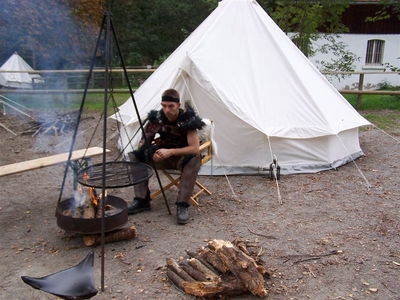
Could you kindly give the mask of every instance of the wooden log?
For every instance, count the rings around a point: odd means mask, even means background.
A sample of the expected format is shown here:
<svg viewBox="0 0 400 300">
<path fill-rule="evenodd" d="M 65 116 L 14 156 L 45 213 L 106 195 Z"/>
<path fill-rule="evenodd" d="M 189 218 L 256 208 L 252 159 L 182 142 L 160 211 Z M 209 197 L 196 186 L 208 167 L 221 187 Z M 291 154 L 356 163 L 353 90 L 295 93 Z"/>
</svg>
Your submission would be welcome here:
<svg viewBox="0 0 400 300">
<path fill-rule="evenodd" d="M 197 297 L 212 298 L 219 296 L 239 295 L 244 293 L 248 291 L 243 283 L 237 281 L 231 282 L 217 282 L 219 281 L 203 282 L 196 281 L 194 282 L 182 282 L 181 284 L 185 292 L 186 293 Z"/>
<path fill-rule="evenodd" d="M 62 213 L 64 216 L 71 217 L 72 215 L 72 210 L 71 209 L 67 209 L 62 212 Z"/>
<path fill-rule="evenodd" d="M 207 279 L 205 275 L 196 269 L 191 266 L 188 262 L 189 261 L 184 261 L 180 262 L 180 267 L 194 279 L 197 281 L 207 281 Z"/>
<path fill-rule="evenodd" d="M 232 244 L 239 248 L 239 249 L 247 255 L 251 256 L 247 249 L 247 246 L 245 242 L 237 238 L 232 241 Z"/>
<path fill-rule="evenodd" d="M 214 266 L 214 268 L 221 272 L 225 273 L 229 271 L 229 270 L 227 267 L 218 257 L 211 249 L 207 248 L 203 248 L 199 250 L 200 255 L 203 259 L 207 261 L 212 265 Z"/>
<path fill-rule="evenodd" d="M 188 273 L 183 270 L 173 258 L 168 258 L 166 259 L 167 267 L 173 271 L 183 279 L 186 281 L 192 282 L 195 281 Z"/>
<path fill-rule="evenodd" d="M 90 234 L 92 235 L 85 235 L 83 236 L 83 240 L 86 246 L 91 246 L 95 245 L 96 241 L 96 235 Z"/>
<path fill-rule="evenodd" d="M 201 263 L 198 259 L 194 258 L 190 258 L 188 261 L 190 265 L 205 275 L 206 279 L 210 281 L 219 280 L 220 278 L 218 274 L 216 274 L 209 269 Z"/>
<path fill-rule="evenodd" d="M 167 276 L 171 281 L 178 289 L 183 290 L 182 282 L 183 284 L 184 280 L 182 278 L 170 269 L 168 269 L 167 272 Z"/>
<path fill-rule="evenodd" d="M 107 193 L 107 189 L 105 192 L 105 196 L 104 198 L 102 193 L 101 193 L 98 198 L 97 210 L 96 217 L 96 218 L 100 218 L 102 217 L 102 213 L 103 201 L 106 201 L 108 192 Z"/>
<path fill-rule="evenodd" d="M 74 211 L 73 218 L 81 218 L 82 214 L 82 208 L 80 207 L 76 207 Z"/>
<path fill-rule="evenodd" d="M 267 295 L 267 291 L 264 286 L 265 282 L 262 274 L 258 272 L 257 265 L 252 257 L 247 255 L 236 247 L 231 243 L 227 241 L 219 240 L 212 240 L 208 245 L 209 248 L 214 251 L 219 258 L 235 276 L 238 280 L 244 284 L 249 291 L 253 294 L 261 297 L 265 297 Z"/>
<path fill-rule="evenodd" d="M 270 276 L 270 275 L 265 267 L 263 266 L 264 262 L 259 258 L 259 254 L 252 253 L 247 249 L 249 246 L 249 245 L 245 243 L 245 242 L 238 238 L 237 238 L 232 241 L 232 244 L 239 248 L 240 250 L 249 256 L 254 259 L 254 261 L 256 264 L 258 272 L 262 274 L 263 275 Z M 250 245 L 250 247 L 254 247 L 256 246 Z"/>
<path fill-rule="evenodd" d="M 47 129 L 46 128 L 43 132 L 43 134 L 45 134 L 50 130 L 54 128 L 55 128 L 55 124 L 58 122 L 56 121 L 54 122 L 50 125 L 46 125 L 48 126 Z"/>
<path fill-rule="evenodd" d="M 91 219 L 95 218 L 96 214 L 96 209 L 94 204 L 91 199 L 90 194 L 86 199 L 85 205 L 83 209 L 83 218 L 86 219 Z"/>
<path fill-rule="evenodd" d="M 218 270 L 215 269 L 211 264 L 201 257 L 198 253 L 188 250 L 186 250 L 186 252 L 190 257 L 198 259 L 202 264 L 208 268 L 213 272 L 216 274 L 218 274 Z"/>
<path fill-rule="evenodd" d="M 115 242 L 125 240 L 131 239 L 137 236 L 137 232 L 136 227 L 132 226 L 130 227 L 124 228 L 117 230 L 111 232 L 105 233 L 104 242 L 107 243 Z M 100 233 L 95 235 L 84 235 L 83 239 L 86 246 L 92 246 L 101 244 L 101 237 Z"/>
</svg>

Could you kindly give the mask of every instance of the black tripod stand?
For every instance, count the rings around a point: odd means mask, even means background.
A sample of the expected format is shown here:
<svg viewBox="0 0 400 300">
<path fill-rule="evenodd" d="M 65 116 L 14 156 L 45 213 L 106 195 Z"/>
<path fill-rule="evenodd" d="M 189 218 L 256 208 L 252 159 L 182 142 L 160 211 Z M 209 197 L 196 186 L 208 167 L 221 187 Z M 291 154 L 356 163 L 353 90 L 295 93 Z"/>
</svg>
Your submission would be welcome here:
<svg viewBox="0 0 400 300">
<path fill-rule="evenodd" d="M 101 40 L 104 32 L 105 34 L 105 69 L 104 92 L 103 145 L 102 168 L 102 195 L 105 195 L 106 183 L 106 152 L 107 130 L 107 116 L 108 94 L 113 92 L 109 91 L 110 83 L 109 77 L 110 75 L 110 70 L 112 42 L 111 36 L 113 36 L 123 70 L 124 76 L 127 83 L 142 133 L 149 151 L 150 153 L 150 144 L 144 133 L 144 129 L 132 90 L 125 64 L 122 56 L 115 29 L 112 21 L 111 4 L 109 6 L 109 10 L 105 12 L 103 18 L 89 72 L 82 100 L 78 114 L 76 126 L 73 134 L 72 141 L 66 167 L 60 192 L 59 201 L 60 203 L 69 167 L 71 164 L 71 158 L 75 143 L 79 125 L 83 110 L 89 86 Z M 104 206 L 106 201 L 102 201 L 101 243 L 101 249 L 102 253 L 101 258 L 101 290 L 104 291 L 104 258 L 105 254 L 104 249 L 105 225 Z M 169 214 L 172 214 L 164 192 L 162 188 L 162 184 L 156 168 L 153 161 L 153 169 L 155 173 L 165 201 Z"/>
</svg>

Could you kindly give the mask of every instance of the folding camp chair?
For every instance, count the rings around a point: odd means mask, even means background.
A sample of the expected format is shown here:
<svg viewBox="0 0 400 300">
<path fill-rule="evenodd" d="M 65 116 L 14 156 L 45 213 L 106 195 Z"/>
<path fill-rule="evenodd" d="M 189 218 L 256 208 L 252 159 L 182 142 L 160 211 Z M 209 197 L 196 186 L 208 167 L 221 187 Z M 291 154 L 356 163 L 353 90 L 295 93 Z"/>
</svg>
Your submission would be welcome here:
<svg viewBox="0 0 400 300">
<path fill-rule="evenodd" d="M 207 162 L 212 159 L 212 143 L 213 121 L 206 119 L 202 119 L 206 124 L 203 129 L 199 132 L 200 146 L 199 148 L 201 156 L 201 166 Z M 161 169 L 162 173 L 167 177 L 169 182 L 161 188 L 165 191 L 176 185 L 178 189 L 180 188 L 179 184 L 181 177 L 178 170 Z M 198 200 L 198 196 L 204 192 L 209 195 L 212 193 L 203 185 L 196 179 L 195 190 L 197 190 L 190 198 L 191 203 L 197 206 L 199 205 Z M 163 192 L 161 189 L 151 194 L 151 199 L 153 199 Z"/>
</svg>

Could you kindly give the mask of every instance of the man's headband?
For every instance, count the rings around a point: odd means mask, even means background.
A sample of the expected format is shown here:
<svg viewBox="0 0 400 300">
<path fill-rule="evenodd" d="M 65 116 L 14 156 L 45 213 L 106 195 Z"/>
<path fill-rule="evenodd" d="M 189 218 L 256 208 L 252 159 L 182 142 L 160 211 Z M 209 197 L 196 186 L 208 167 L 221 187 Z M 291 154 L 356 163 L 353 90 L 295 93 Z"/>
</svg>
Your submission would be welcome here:
<svg viewBox="0 0 400 300">
<path fill-rule="evenodd" d="M 166 101 L 179 103 L 180 101 L 180 99 L 179 98 L 175 98 L 170 96 L 162 96 L 162 101 Z"/>
</svg>

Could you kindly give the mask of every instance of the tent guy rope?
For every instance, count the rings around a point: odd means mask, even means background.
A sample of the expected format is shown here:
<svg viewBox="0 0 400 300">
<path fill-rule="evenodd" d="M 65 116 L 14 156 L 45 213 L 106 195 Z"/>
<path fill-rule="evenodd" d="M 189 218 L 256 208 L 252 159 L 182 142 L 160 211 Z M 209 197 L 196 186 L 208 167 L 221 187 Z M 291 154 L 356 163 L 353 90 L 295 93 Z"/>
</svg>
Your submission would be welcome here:
<svg viewBox="0 0 400 300">
<path fill-rule="evenodd" d="M 359 167 L 351 155 L 346 147 L 343 143 L 339 136 L 340 135 L 336 135 L 338 139 L 348 154 L 354 164 L 364 180 L 366 183 L 368 192 L 372 187 L 368 180 Z"/>
<path fill-rule="evenodd" d="M 395 137 L 392 135 L 388 133 L 384 130 L 380 128 L 374 124 L 372 124 L 373 127 L 379 130 L 384 133 L 384 134 L 388 136 L 400 144 L 400 140 Z"/>
</svg>

